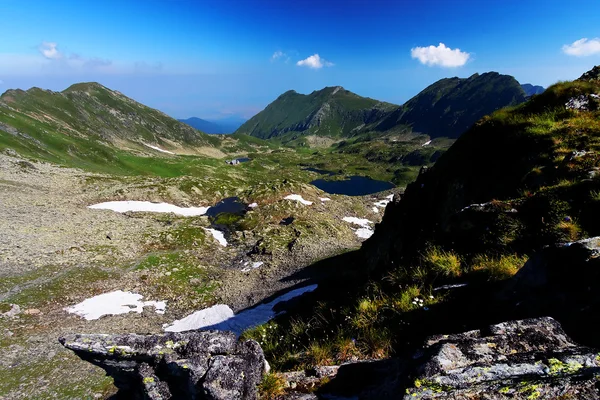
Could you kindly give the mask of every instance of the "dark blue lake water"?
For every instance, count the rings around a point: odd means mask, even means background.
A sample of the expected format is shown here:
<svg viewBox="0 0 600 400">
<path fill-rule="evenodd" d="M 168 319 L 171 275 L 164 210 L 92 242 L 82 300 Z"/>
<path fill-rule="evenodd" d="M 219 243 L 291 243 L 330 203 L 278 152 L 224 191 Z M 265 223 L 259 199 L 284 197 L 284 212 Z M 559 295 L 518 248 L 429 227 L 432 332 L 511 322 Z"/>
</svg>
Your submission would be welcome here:
<svg viewBox="0 0 600 400">
<path fill-rule="evenodd" d="M 309 183 L 324 191 L 331 194 L 341 194 L 351 196 L 359 196 L 371 194 L 391 189 L 396 186 L 390 182 L 375 180 L 367 177 L 359 176 L 351 176 L 344 180 L 332 180 L 318 179 Z"/>
<path fill-rule="evenodd" d="M 240 215 L 244 214 L 247 210 L 247 205 L 241 202 L 238 197 L 230 197 L 222 200 L 215 205 L 209 208 L 205 215 L 211 217 L 215 217 L 221 213 L 228 213 Z"/>
</svg>

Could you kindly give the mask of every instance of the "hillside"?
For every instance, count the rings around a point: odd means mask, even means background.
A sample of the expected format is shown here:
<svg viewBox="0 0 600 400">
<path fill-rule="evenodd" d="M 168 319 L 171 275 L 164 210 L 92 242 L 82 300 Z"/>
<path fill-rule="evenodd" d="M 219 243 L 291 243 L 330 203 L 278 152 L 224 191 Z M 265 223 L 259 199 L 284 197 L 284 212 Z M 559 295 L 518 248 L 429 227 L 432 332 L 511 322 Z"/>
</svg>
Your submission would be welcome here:
<svg viewBox="0 0 600 400">
<path fill-rule="evenodd" d="M 111 158 L 107 155 L 115 149 L 135 149 L 156 152 L 160 150 L 151 150 L 151 146 L 157 147 L 165 152 L 175 152 L 193 153 L 202 148 L 213 148 L 220 145 L 219 139 L 212 137 L 174 119 L 159 111 L 143 105 L 116 91 L 111 90 L 97 83 L 78 83 L 61 92 L 56 92 L 34 88 L 27 90 L 9 90 L 0 96 L 0 148 L 9 147 L 19 152 L 53 161 L 63 160 L 67 157 L 86 159 L 92 157 Z"/>
<path fill-rule="evenodd" d="M 398 106 L 357 95 L 339 86 L 325 88 L 307 95 L 300 94 L 292 90 L 284 93 L 259 113 L 242 125 L 236 132 L 266 139 L 284 137 L 289 140 L 301 135 L 315 135 L 331 137 L 345 137 L 352 136 L 366 125 L 373 124 Z"/>
<path fill-rule="evenodd" d="M 513 77 L 492 72 L 476 74 L 468 78 L 446 78 L 432 84 L 400 107 L 359 96 L 340 87 L 330 87 L 305 95 L 290 91 L 283 94 L 239 128 L 237 132 L 266 139 L 275 138 L 288 142 L 310 135 L 323 137 L 344 138 L 355 137 L 363 134 L 374 133 L 378 136 L 413 133 L 410 139 L 419 134 L 435 138 L 441 137 L 456 138 L 482 117 L 503 107 L 520 104 L 526 99 L 527 95 L 521 86 Z M 305 144 L 306 140 L 300 140 L 297 144 Z"/>
<path fill-rule="evenodd" d="M 503 107 L 520 104 L 525 101 L 526 95 L 518 82 L 511 76 L 498 74 L 494 72 L 475 74 L 468 78 L 448 78 L 440 80 L 429 86 L 381 121 L 376 127 L 377 131 L 389 131 L 399 127 L 411 126 L 413 132 L 428 134 L 431 138 L 443 137 L 457 138 L 472 125 L 481 118 Z"/>
<path fill-rule="evenodd" d="M 575 81 L 556 84 L 524 104 L 497 111 L 467 130 L 431 168 L 422 170 L 417 180 L 387 206 L 383 219 L 357 255 L 329 259 L 330 264 L 343 265 L 347 274 L 322 284 L 312 297 L 286 317 L 247 334 L 266 343 L 267 360 L 280 369 L 301 368 L 366 359 L 381 359 L 380 365 L 409 367 L 426 348 L 453 333 L 469 332 L 456 337 L 465 339 L 481 328 L 481 341 L 491 343 L 490 325 L 524 318 L 554 317 L 570 337 L 586 346 L 600 347 L 598 337 L 589 327 L 599 323 L 598 262 L 600 219 L 600 68 L 596 68 Z M 387 374 L 388 382 L 398 386 L 386 387 L 400 398 L 453 398 L 456 393 L 475 399 L 483 393 L 499 394 L 495 398 L 510 398 L 502 393 L 527 393 L 528 398 L 557 398 L 540 394 L 553 384 L 568 390 L 568 383 L 539 378 L 490 375 L 474 384 L 455 381 L 442 386 L 419 377 L 440 372 L 434 368 L 404 371 L 405 382 L 398 382 L 396 373 Z M 318 393 L 375 398 L 373 382 L 355 382 L 347 373 L 322 387 Z M 523 357 L 513 362 L 553 364 L 563 357 L 555 352 L 534 359 Z M 489 344 L 469 362 L 490 363 Z M 484 369 L 502 368 L 513 363 L 504 356 Z M 375 373 L 375 369 L 362 369 L 362 374 Z M 443 363 L 449 353 L 433 361 Z M 475 376 L 466 374 L 458 379 Z M 506 322 L 503 326 L 520 323 Z"/>
</svg>

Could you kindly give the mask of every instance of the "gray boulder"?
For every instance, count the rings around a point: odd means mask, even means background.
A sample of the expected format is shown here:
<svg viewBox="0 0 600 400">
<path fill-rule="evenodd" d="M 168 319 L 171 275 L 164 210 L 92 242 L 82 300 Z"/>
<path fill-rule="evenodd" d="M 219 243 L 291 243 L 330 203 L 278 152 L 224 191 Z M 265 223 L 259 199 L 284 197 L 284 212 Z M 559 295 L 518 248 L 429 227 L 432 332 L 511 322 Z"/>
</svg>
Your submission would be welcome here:
<svg viewBox="0 0 600 400">
<path fill-rule="evenodd" d="M 121 397 L 131 399 L 157 400 L 176 399 L 195 399 L 228 400 L 257 399 L 257 386 L 260 382 L 266 365 L 262 348 L 254 341 L 238 341 L 232 332 L 202 331 L 192 331 L 181 333 L 167 333 L 163 335 L 145 335 L 127 334 L 123 335 L 75 334 L 60 338 L 60 343 L 72 350 L 82 359 L 102 368 L 112 377 Z"/>
<path fill-rule="evenodd" d="M 600 397 L 597 384 L 600 373 L 600 357 L 598 353 L 588 348 L 577 345 L 568 337 L 557 322 L 550 317 L 506 322 L 490 326 L 486 329 L 451 335 L 442 335 L 429 338 L 417 358 L 417 366 L 412 387 L 406 390 L 405 399 L 425 398 L 456 399 L 503 399 L 507 398 L 528 399 L 581 398 L 591 399 Z"/>
</svg>

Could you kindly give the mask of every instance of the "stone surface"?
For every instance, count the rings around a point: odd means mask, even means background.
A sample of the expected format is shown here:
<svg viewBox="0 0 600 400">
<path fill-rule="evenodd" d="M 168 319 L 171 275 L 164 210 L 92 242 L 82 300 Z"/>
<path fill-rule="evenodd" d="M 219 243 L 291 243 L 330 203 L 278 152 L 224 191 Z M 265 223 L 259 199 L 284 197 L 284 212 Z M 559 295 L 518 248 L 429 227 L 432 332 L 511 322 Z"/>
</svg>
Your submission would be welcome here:
<svg viewBox="0 0 600 400">
<path fill-rule="evenodd" d="M 422 398 L 441 398 L 464 399 L 478 398 L 493 399 L 516 398 L 598 398 L 600 393 L 595 385 L 600 374 L 600 355 L 595 351 L 575 344 L 553 318 L 544 317 L 533 319 L 505 322 L 480 330 L 451 335 L 442 335 L 429 338 L 417 358 L 418 365 L 415 371 L 413 387 L 406 390 L 405 399 Z"/>
<path fill-rule="evenodd" d="M 237 341 L 235 335 L 229 332 L 201 331 L 182 333 L 168 333 L 164 335 L 142 335 L 128 334 L 124 335 L 74 334 L 59 339 L 64 346 L 72 350 L 81 358 L 104 369 L 114 380 L 115 385 L 119 390 L 119 397 L 135 399 L 209 399 L 214 400 L 255 399 L 257 395 L 257 386 L 261 379 L 265 366 L 263 351 L 255 341 Z"/>
</svg>

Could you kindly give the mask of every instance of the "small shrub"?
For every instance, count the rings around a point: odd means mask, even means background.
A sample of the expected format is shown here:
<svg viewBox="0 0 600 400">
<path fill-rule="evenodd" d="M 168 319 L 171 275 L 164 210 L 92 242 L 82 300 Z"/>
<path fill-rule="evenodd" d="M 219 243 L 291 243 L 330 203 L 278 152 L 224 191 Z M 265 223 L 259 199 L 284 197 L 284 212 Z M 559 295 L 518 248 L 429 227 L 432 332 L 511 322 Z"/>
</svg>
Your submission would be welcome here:
<svg viewBox="0 0 600 400">
<path fill-rule="evenodd" d="M 353 325 L 357 328 L 363 328 L 368 326 L 372 324 L 377 320 L 380 303 L 379 305 L 377 301 L 367 298 L 362 298 L 359 302 L 356 309 L 356 313 L 352 320 Z"/>
<path fill-rule="evenodd" d="M 259 391 L 260 399 L 265 400 L 274 400 L 278 397 L 284 394 L 285 390 L 286 380 L 280 375 L 276 373 L 269 373 L 264 375 L 262 380 L 259 386 Z"/>
<path fill-rule="evenodd" d="M 317 366 L 328 365 L 333 363 L 333 351 L 331 343 L 320 343 L 314 342 L 309 345 L 306 353 L 307 363 L 311 366 Z"/>
<path fill-rule="evenodd" d="M 445 277 L 457 277 L 461 275 L 461 260 L 459 256 L 452 251 L 447 251 L 435 246 L 431 246 L 423 256 L 424 263 L 436 273 Z"/>
<path fill-rule="evenodd" d="M 362 330 L 359 337 L 359 348 L 362 354 L 363 354 L 370 358 L 381 359 L 389 357 L 393 346 L 390 332 L 387 328 L 375 327 L 369 327 L 369 328 Z"/>
<path fill-rule="evenodd" d="M 412 285 L 414 286 L 409 286 L 400 293 L 399 297 L 396 297 L 392 302 L 393 308 L 399 311 L 404 312 L 412 310 L 417 308 L 417 305 L 413 304 L 414 299 L 420 296 L 420 287 Z"/>
<path fill-rule="evenodd" d="M 335 343 L 336 357 L 336 361 L 341 362 L 351 361 L 352 360 L 360 357 L 361 354 L 356 344 L 356 340 L 352 338 L 344 337 L 342 336 L 337 339 Z"/>
<path fill-rule="evenodd" d="M 558 223 L 556 227 L 559 230 L 561 239 L 567 241 L 574 241 L 578 240 L 581 236 L 582 230 L 577 221 L 570 219 L 564 220 Z"/>
<path fill-rule="evenodd" d="M 488 280 L 497 281 L 507 279 L 515 275 L 522 266 L 524 265 L 528 258 L 515 255 L 502 256 L 498 258 L 493 258 L 486 255 L 478 255 L 473 260 L 471 270 L 476 273 L 482 273 L 487 276 Z"/>
</svg>

